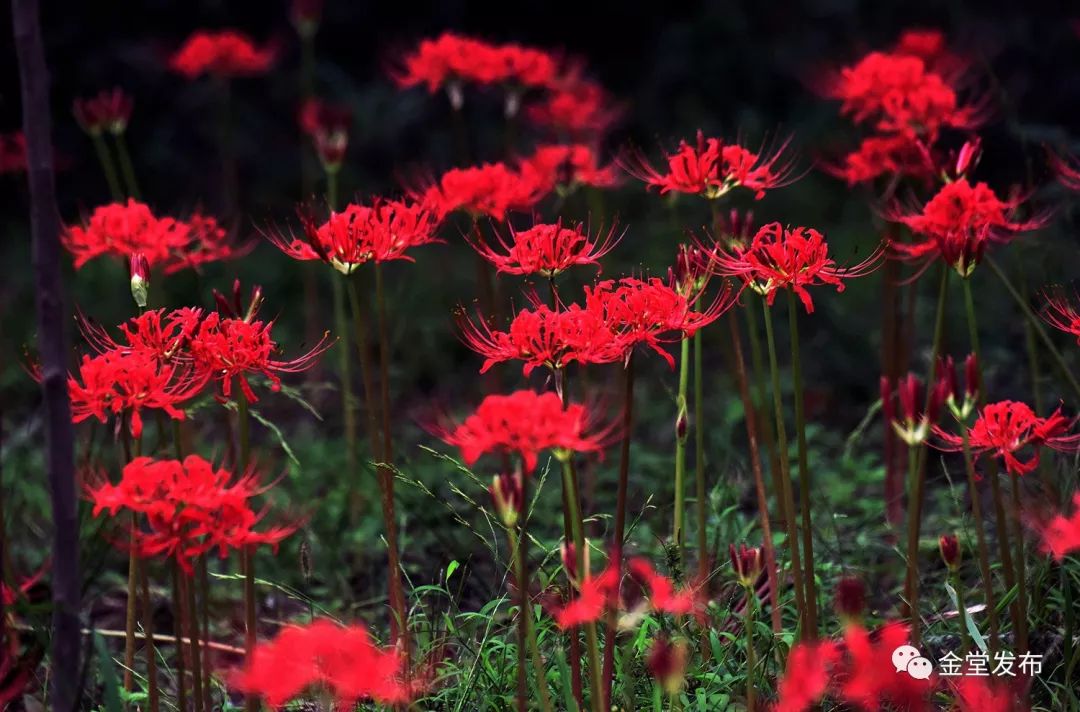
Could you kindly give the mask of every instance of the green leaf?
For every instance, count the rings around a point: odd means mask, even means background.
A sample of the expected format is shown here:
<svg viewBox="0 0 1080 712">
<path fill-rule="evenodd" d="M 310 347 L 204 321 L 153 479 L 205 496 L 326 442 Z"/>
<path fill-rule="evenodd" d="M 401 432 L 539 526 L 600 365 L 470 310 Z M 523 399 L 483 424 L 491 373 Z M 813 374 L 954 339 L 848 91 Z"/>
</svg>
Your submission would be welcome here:
<svg viewBox="0 0 1080 712">
<path fill-rule="evenodd" d="M 120 695 L 120 688 L 115 666 L 107 648 L 104 639 L 99 633 L 94 633 L 94 640 L 95 649 L 98 659 L 98 672 L 102 681 L 104 709 L 108 712 L 123 712 L 123 707 Z"/>
<path fill-rule="evenodd" d="M 448 565 L 446 571 L 445 581 L 448 583 L 450 579 L 454 572 L 459 568 L 460 564 L 457 560 L 452 560 Z"/>
<path fill-rule="evenodd" d="M 579 708 L 573 694 L 570 671 L 565 656 L 564 648 L 560 645 L 555 647 L 556 651 L 556 660 L 559 676 L 559 685 L 562 691 L 563 701 L 566 710 L 570 712 L 577 712 Z"/>
<path fill-rule="evenodd" d="M 249 409 L 250 415 L 257 421 L 273 433 L 285 453 L 298 469 L 301 469 L 301 464 L 294 452 L 286 440 L 280 428 L 272 422 L 253 409 Z"/>
<path fill-rule="evenodd" d="M 982 635 L 974 621 L 972 616 L 965 610 L 963 617 L 969 634 L 973 642 L 980 650 L 983 654 L 987 654 L 988 650 L 987 642 Z M 959 611 L 960 605 L 956 590 L 946 581 L 944 585 L 954 608 Z"/>
</svg>

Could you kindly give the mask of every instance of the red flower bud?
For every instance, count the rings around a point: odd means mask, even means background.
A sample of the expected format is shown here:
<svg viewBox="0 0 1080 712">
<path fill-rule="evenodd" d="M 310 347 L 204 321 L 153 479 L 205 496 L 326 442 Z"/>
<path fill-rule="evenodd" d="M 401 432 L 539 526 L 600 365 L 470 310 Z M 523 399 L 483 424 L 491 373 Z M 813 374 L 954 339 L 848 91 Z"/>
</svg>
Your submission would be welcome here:
<svg viewBox="0 0 1080 712">
<path fill-rule="evenodd" d="M 520 473 L 496 475 L 493 479 L 492 485 L 488 488 L 493 500 L 495 511 L 505 527 L 511 528 L 516 525 L 523 495 Z"/>
<path fill-rule="evenodd" d="M 898 386 L 901 415 L 906 422 L 913 422 L 917 420 L 919 415 L 918 397 L 919 381 L 917 377 L 911 373 L 900 379 Z"/>
<path fill-rule="evenodd" d="M 678 694 L 682 688 L 685 678 L 685 673 L 688 657 L 688 650 L 685 641 L 679 640 L 674 643 L 665 637 L 658 637 L 653 643 L 647 661 L 647 667 L 650 673 L 661 685 L 667 693 L 671 695 Z"/>
<path fill-rule="evenodd" d="M 866 590 L 864 582 L 860 578 L 852 576 L 845 576 L 839 580 L 835 593 L 834 602 L 835 609 L 843 617 L 850 620 L 859 620 L 863 615 L 866 608 Z"/>
<path fill-rule="evenodd" d="M 148 261 L 144 253 L 136 252 L 130 255 L 130 287 L 133 298 L 136 304 L 140 309 L 146 307 L 148 302 L 148 293 L 150 282 L 150 270 Z"/>
<path fill-rule="evenodd" d="M 953 534 L 946 534 L 939 537 L 939 547 L 942 558 L 945 563 L 951 570 L 955 570 L 959 566 L 960 558 L 960 546 L 957 537 Z"/>
<path fill-rule="evenodd" d="M 762 550 L 758 548 L 752 548 L 743 543 L 737 548 L 733 544 L 729 546 L 729 552 L 736 575 L 742 585 L 747 586 L 753 586 L 759 577 L 762 569 Z"/>
<path fill-rule="evenodd" d="M 981 153 L 981 139 L 976 136 L 966 142 L 961 148 L 958 154 L 955 169 L 955 173 L 957 177 L 962 177 L 977 163 Z"/>
<path fill-rule="evenodd" d="M 979 374 L 979 366 L 976 354 L 972 353 L 966 357 L 965 364 L 965 397 L 973 402 L 977 399 L 981 386 Z"/>
</svg>

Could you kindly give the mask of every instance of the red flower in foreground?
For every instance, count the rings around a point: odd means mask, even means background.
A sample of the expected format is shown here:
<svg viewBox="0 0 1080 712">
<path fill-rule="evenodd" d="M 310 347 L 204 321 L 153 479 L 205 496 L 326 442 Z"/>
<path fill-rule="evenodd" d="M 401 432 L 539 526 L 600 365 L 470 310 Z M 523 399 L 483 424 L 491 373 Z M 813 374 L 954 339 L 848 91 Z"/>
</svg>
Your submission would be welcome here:
<svg viewBox="0 0 1080 712">
<path fill-rule="evenodd" d="M 807 287 L 825 284 L 834 285 L 839 292 L 844 290 L 844 280 L 865 275 L 873 271 L 885 253 L 881 247 L 861 262 L 851 267 L 838 267 L 828 253 L 828 246 L 823 234 L 811 228 L 784 228 L 778 221 L 761 227 L 745 250 L 726 251 L 718 245 L 711 253 L 715 274 L 740 278 L 750 288 L 766 297 L 768 303 L 772 305 L 779 290 L 790 289 L 799 297 L 808 313 L 812 313 L 814 309 Z"/>
<path fill-rule="evenodd" d="M 401 66 L 390 73 L 401 88 L 424 84 L 430 92 L 457 82 L 470 82 L 483 85 L 503 83 L 524 87 L 541 87 L 553 85 L 558 76 L 561 63 L 549 52 L 513 44 L 497 45 L 447 32 L 434 39 L 424 39 L 414 51 L 404 56 L 400 62 Z"/>
<path fill-rule="evenodd" d="M 246 34 L 233 30 L 212 31 L 200 30 L 192 34 L 172 56 L 169 61 L 170 68 L 189 79 L 205 74 L 221 77 L 249 76 L 265 73 L 275 61 L 276 51 L 271 45 L 260 49 Z"/>
<path fill-rule="evenodd" d="M 26 171 L 27 165 L 26 143 L 24 134 L 19 131 L 6 134 L 0 134 L 0 175 L 7 173 L 21 173 Z"/>
<path fill-rule="evenodd" d="M 601 311 L 572 304 L 564 308 L 553 309 L 539 303 L 533 310 L 522 310 L 516 314 L 507 332 L 492 329 L 482 317 L 475 322 L 465 317 L 459 322 L 466 345 L 486 358 L 480 372 L 485 374 L 494 364 L 512 360 L 524 361 L 523 373 L 526 377 L 536 368 L 542 366 L 557 370 L 575 362 L 582 364 L 597 364 L 614 362 L 622 358 L 627 347 L 623 338 L 613 330 L 612 325 Z"/>
<path fill-rule="evenodd" d="M 339 169 L 344 158 L 348 143 L 349 133 L 353 118 L 351 108 L 345 105 L 334 104 L 316 99 L 310 99 L 302 105 L 299 115 L 300 129 L 312 139 L 316 152 L 325 170 L 332 171 Z"/>
<path fill-rule="evenodd" d="M 929 709 L 927 699 L 936 682 L 934 678 L 920 680 L 905 671 L 897 671 L 893 659 L 893 653 L 898 647 L 911 644 L 908 625 L 899 623 L 888 623 L 871 633 L 857 625 L 847 625 L 843 638 L 847 654 L 847 659 L 839 677 L 839 697 L 864 709 L 875 710 L 884 705 L 911 711 Z"/>
<path fill-rule="evenodd" d="M 567 134 L 578 137 L 602 134 L 619 116 L 620 110 L 612 104 L 606 92 L 599 84 L 579 78 L 574 78 L 559 84 L 557 88 L 545 94 L 543 98 L 526 107 L 525 116 L 533 123 L 550 128 L 557 134 Z"/>
<path fill-rule="evenodd" d="M 610 187 L 616 184 L 618 179 L 612 166 L 600 167 L 598 157 L 592 148 L 584 144 L 560 145 L 539 145 L 534 154 L 521 162 L 524 170 L 532 170 L 553 186 L 560 190 L 572 190 L 580 185 L 589 185 L 597 187 Z"/>
<path fill-rule="evenodd" d="M 234 480 L 232 473 L 215 467 L 201 457 L 191 455 L 182 460 L 157 460 L 147 457 L 137 457 L 124 467 L 120 482 L 115 485 L 105 481 L 88 488 L 88 494 L 94 505 L 93 516 L 106 510 L 111 517 L 124 510 L 145 516 L 147 527 L 136 529 L 138 553 L 142 556 L 162 556 L 174 558 L 189 575 L 197 558 L 216 548 L 223 558 L 231 551 L 262 544 L 275 546 L 296 529 L 282 524 L 257 533 L 254 528 L 263 515 L 251 509 L 249 500 L 259 493 L 258 483 L 252 474 Z"/>
<path fill-rule="evenodd" d="M 650 607 L 655 611 L 677 616 L 692 615 L 703 620 L 705 607 L 705 591 L 701 585 L 690 585 L 677 590 L 672 580 L 658 573 L 650 562 L 642 558 L 633 558 L 628 563 L 628 568 L 631 575 L 642 583 L 646 589 Z"/>
<path fill-rule="evenodd" d="M 206 383 L 207 377 L 187 364 L 168 364 L 161 361 L 151 351 L 115 349 L 94 357 L 84 356 L 76 375 L 69 376 L 68 385 L 71 402 L 72 421 L 77 423 L 94 416 L 104 424 L 109 414 L 128 416 L 131 436 L 137 439 L 141 437 L 143 424 L 141 411 L 145 408 L 162 410 L 173 419 L 182 420 L 185 416 L 181 404 L 197 395 Z"/>
<path fill-rule="evenodd" d="M 128 261 L 132 253 L 143 253 L 151 267 L 163 267 L 167 274 L 186 268 L 239 256 L 246 252 L 246 248 L 233 246 L 229 241 L 225 231 L 214 218 L 196 213 L 186 222 L 167 217 L 158 218 L 146 204 L 128 198 L 127 203 L 113 203 L 96 208 L 84 225 L 68 226 L 60 236 L 64 245 L 73 256 L 76 269 L 80 268 L 89 261 L 103 255 L 111 255 Z"/>
<path fill-rule="evenodd" d="M 676 151 L 666 157 L 667 173 L 661 173 L 651 166 L 645 157 L 639 153 L 632 153 L 621 162 L 627 172 L 652 187 L 658 187 L 661 193 L 676 192 L 701 195 L 709 199 L 715 199 L 738 187 L 744 187 L 754 192 L 756 198 L 761 198 L 767 190 L 790 184 L 793 159 L 785 155 L 789 141 L 784 141 L 773 151 L 755 153 L 735 143 L 724 143 L 721 139 L 713 138 L 706 139 L 699 130 L 695 146 L 682 141 Z"/>
<path fill-rule="evenodd" d="M 535 470 L 540 452 L 550 449 L 560 458 L 571 452 L 596 452 L 602 449 L 606 431 L 592 432 L 592 414 L 581 404 L 570 404 L 565 407 L 557 394 L 550 392 L 539 394 L 530 390 L 520 390 L 507 395 L 490 395 L 485 398 L 475 412 L 455 427 L 437 427 L 438 435 L 448 444 L 458 447 L 466 464 L 472 466 L 482 454 L 498 451 L 520 454 L 527 474 Z"/>
<path fill-rule="evenodd" d="M 81 128 L 90 135 L 97 135 L 105 131 L 115 135 L 121 134 L 126 130 L 133 108 L 133 100 L 119 88 L 100 92 L 96 96 L 86 99 L 75 99 L 73 106 L 74 115 Z"/>
<path fill-rule="evenodd" d="M 1073 514 L 1067 517 L 1063 512 L 1056 515 L 1040 529 L 1043 549 L 1049 553 L 1059 562 L 1067 555 L 1080 549 L 1080 493 L 1073 496 Z"/>
<path fill-rule="evenodd" d="M 839 650 L 837 644 L 831 641 L 800 642 L 793 647 L 788 656 L 785 676 L 778 682 L 778 699 L 775 706 L 771 708 L 773 712 L 803 712 L 818 702 L 825 693 L 831 681 L 830 671 L 839 659 Z"/>
<path fill-rule="evenodd" d="M 591 238 L 582 223 L 566 228 L 561 221 L 554 224 L 537 224 L 526 230 L 517 231 L 510 225 L 510 240 L 497 233 L 499 245 L 506 254 L 498 253 L 479 236 L 468 238 L 471 246 L 501 272 L 520 275 L 537 274 L 547 277 L 552 277 L 573 266 L 582 265 L 595 265 L 599 270 L 599 260 L 612 250 L 622 237 L 613 227 L 596 239 Z"/>
<path fill-rule="evenodd" d="M 408 702 L 413 696 L 413 690 L 404 680 L 404 657 L 397 649 L 380 649 L 372 640 L 366 629 L 360 625 L 344 627 L 332 622 L 319 619 L 305 626 L 289 626 L 283 629 L 272 642 L 258 644 L 242 671 L 233 678 L 232 685 L 242 692 L 261 695 L 268 705 L 278 709 L 309 688 L 322 685 L 334 698 L 338 709 L 352 709 L 361 700 L 372 700 L 381 705 L 394 705 Z"/>
<path fill-rule="evenodd" d="M 186 351 L 188 341 L 201 321 L 202 313 L 200 309 L 183 308 L 170 311 L 164 309 L 148 310 L 120 325 L 121 340 L 115 339 L 100 325 L 79 314 L 78 318 L 80 330 L 85 338 L 98 353 L 113 351 L 133 351 L 146 353 L 163 362 L 190 359 Z"/>
<path fill-rule="evenodd" d="M 985 405 L 975 422 L 968 431 L 968 439 L 971 450 L 975 455 L 988 454 L 1000 458 L 1009 473 L 1019 476 L 1032 472 L 1039 464 L 1039 449 L 1044 446 L 1064 452 L 1075 452 L 1080 445 L 1080 434 L 1067 434 L 1075 421 L 1062 415 L 1059 409 L 1046 418 L 1038 417 L 1026 403 L 1012 401 L 1002 401 Z M 946 451 L 959 451 L 963 446 L 963 438 L 935 427 L 934 432 L 941 441 L 935 446 Z M 1018 454 L 1030 449 L 1030 458 L 1021 460 Z"/>
<path fill-rule="evenodd" d="M 599 621 L 609 609 L 618 607 L 619 591 L 619 567 L 613 564 L 608 566 L 601 574 L 594 576 L 586 572 L 585 577 L 575 597 L 564 605 L 554 607 L 551 613 L 560 629 L 564 630 Z"/>
<path fill-rule="evenodd" d="M 457 210 L 465 210 L 475 215 L 485 215 L 499 221 L 503 220 L 509 210 L 529 210 L 553 188 L 553 182 L 528 165 L 518 172 L 503 163 L 487 163 L 478 166 L 461 169 L 452 169 L 443 174 L 435 185 L 415 193 L 413 197 L 434 208 L 440 218 Z"/>
<path fill-rule="evenodd" d="M 890 219 L 905 224 L 915 233 L 923 237 L 922 241 L 910 243 L 893 242 L 891 248 L 900 259 L 927 264 L 939 256 L 963 277 L 969 276 L 981 259 L 989 244 L 1007 242 L 1019 233 L 1033 230 L 1045 224 L 1045 217 L 1036 217 L 1027 221 L 1014 221 L 1012 215 L 1020 205 L 1020 200 L 1001 201 L 983 181 L 972 185 L 964 177 L 945 185 L 919 212 L 906 214 L 897 209 L 891 211 Z"/>
<path fill-rule="evenodd" d="M 398 260 L 413 261 L 406 252 L 412 248 L 435 242 L 439 220 L 435 214 L 422 204 L 375 198 L 370 206 L 350 204 L 341 212 L 332 212 L 326 223 L 318 224 L 310 213 L 301 213 L 303 240 L 289 234 L 272 231 L 267 234 L 269 240 L 286 254 L 298 260 L 322 260 L 343 274 L 350 274 L 365 263 Z"/>
</svg>

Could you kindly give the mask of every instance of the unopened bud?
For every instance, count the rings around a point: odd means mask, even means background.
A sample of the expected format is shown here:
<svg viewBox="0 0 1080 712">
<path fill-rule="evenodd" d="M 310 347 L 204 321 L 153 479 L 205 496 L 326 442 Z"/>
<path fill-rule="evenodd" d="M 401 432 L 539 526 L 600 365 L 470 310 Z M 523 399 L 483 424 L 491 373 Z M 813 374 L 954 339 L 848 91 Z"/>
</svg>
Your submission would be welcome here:
<svg viewBox="0 0 1080 712">
<path fill-rule="evenodd" d="M 762 569 L 762 549 L 749 547 L 743 542 L 737 549 L 734 544 L 729 545 L 729 552 L 735 573 L 740 583 L 745 587 L 753 587 L 759 577 Z"/>
<path fill-rule="evenodd" d="M 943 560 L 950 570 L 956 570 L 960 562 L 960 547 L 958 539 L 954 534 L 946 534 L 939 537 L 939 548 Z"/>
<path fill-rule="evenodd" d="M 681 442 L 686 440 L 688 429 L 688 416 L 685 405 L 685 404 L 680 407 L 677 417 L 675 427 L 677 439 Z"/>
<path fill-rule="evenodd" d="M 852 576 L 846 576 L 841 578 L 837 585 L 834 598 L 834 606 L 839 615 L 847 621 L 856 622 L 862 618 L 866 608 L 866 590 L 864 582 L 860 578 Z"/>
<path fill-rule="evenodd" d="M 955 173 L 957 177 L 963 177 L 977 163 L 981 153 L 981 139 L 977 136 L 964 143 L 958 154 L 955 169 Z"/>
<path fill-rule="evenodd" d="M 647 661 L 647 667 L 651 675 L 656 679 L 667 694 L 672 695 L 678 694 L 681 690 L 685 681 L 685 674 L 688 658 L 688 648 L 686 642 L 680 639 L 674 642 L 665 637 L 657 637 L 652 646 Z"/>
<path fill-rule="evenodd" d="M 144 253 L 136 252 L 130 255 L 130 287 L 133 298 L 138 308 L 142 309 L 147 306 L 150 283 L 150 271 L 148 261 Z"/>
<path fill-rule="evenodd" d="M 505 527 L 511 528 L 516 525 L 522 499 L 522 489 L 520 475 L 516 474 L 501 474 L 494 477 L 489 490 L 493 500 L 495 511 Z"/>
</svg>

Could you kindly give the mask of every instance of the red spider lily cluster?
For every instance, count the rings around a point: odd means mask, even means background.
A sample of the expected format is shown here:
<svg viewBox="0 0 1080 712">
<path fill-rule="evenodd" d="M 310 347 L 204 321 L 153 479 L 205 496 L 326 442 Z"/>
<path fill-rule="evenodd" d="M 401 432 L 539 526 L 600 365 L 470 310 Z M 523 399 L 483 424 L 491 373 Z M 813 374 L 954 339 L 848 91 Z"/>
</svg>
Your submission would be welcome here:
<svg viewBox="0 0 1080 712">
<path fill-rule="evenodd" d="M 604 88 L 598 84 L 575 74 L 561 81 L 541 99 L 526 107 L 525 115 L 531 122 L 549 129 L 558 136 L 563 134 L 580 138 L 601 135 L 619 118 L 621 112 L 612 102 Z"/>
<path fill-rule="evenodd" d="M 825 284 L 835 286 L 839 292 L 844 290 L 844 280 L 864 276 L 875 269 L 884 255 L 883 248 L 877 249 L 861 262 L 850 267 L 839 267 L 830 256 L 824 235 L 815 229 L 802 227 L 786 228 L 779 223 L 771 223 L 760 228 L 746 249 L 729 251 L 719 246 L 709 252 L 713 269 L 719 275 L 739 278 L 754 291 L 764 295 L 770 305 L 779 291 L 790 290 L 799 297 L 808 314 L 815 310 L 807 287 Z"/>
<path fill-rule="evenodd" d="M 754 152 L 736 143 L 727 143 L 718 138 L 707 138 L 699 130 L 695 145 L 682 141 L 675 152 L 666 156 L 667 173 L 656 170 L 640 152 L 632 152 L 623 158 L 622 165 L 627 172 L 652 187 L 659 188 L 661 194 L 671 192 L 700 195 L 710 199 L 717 199 L 739 186 L 752 191 L 757 199 L 763 197 L 766 191 L 789 184 L 792 179 L 793 160 L 787 155 L 788 141 L 784 141 L 776 148 Z"/>
<path fill-rule="evenodd" d="M 545 88 L 554 85 L 561 73 L 561 61 L 549 52 L 512 43 L 498 45 L 448 32 L 434 39 L 423 40 L 414 51 L 403 56 L 399 67 L 391 73 L 400 86 L 407 87 L 423 84 L 432 93 L 452 83 L 468 83 L 480 85 L 504 85 L 523 88 Z"/>
<path fill-rule="evenodd" d="M 99 256 L 112 256 L 126 260 L 134 253 L 141 253 L 152 267 L 161 268 L 167 274 L 183 269 L 237 257 L 245 253 L 246 247 L 234 245 L 215 218 L 197 213 L 185 221 L 155 215 L 148 205 L 129 198 L 126 203 L 113 203 L 98 207 L 84 224 L 68 226 L 61 235 L 64 245 L 73 256 L 77 269 Z"/>
<path fill-rule="evenodd" d="M 106 481 L 88 487 L 88 495 L 94 506 L 94 517 L 105 511 L 112 517 L 125 511 L 145 518 L 146 528 L 136 527 L 134 543 L 140 556 L 171 558 L 188 574 L 193 573 L 193 562 L 216 548 L 223 559 L 230 551 L 242 551 L 250 546 L 269 545 L 274 547 L 296 529 L 293 525 L 278 525 L 259 532 L 255 528 L 264 515 L 252 509 L 250 500 L 260 493 L 260 485 L 252 473 L 236 479 L 230 471 L 215 468 L 211 463 L 196 455 L 191 455 L 182 460 L 157 460 L 147 457 L 137 457 L 125 466 L 120 481 L 115 485 Z"/>
<path fill-rule="evenodd" d="M 508 211 L 514 210 L 527 211 L 554 188 L 554 177 L 549 173 L 541 173 L 530 163 L 523 164 L 519 170 L 499 161 L 461 169 L 452 169 L 446 172 L 432 185 L 423 190 L 415 192 L 414 197 L 432 208 L 440 218 L 460 210 L 475 216 L 486 216 L 499 221 L 504 219 Z"/>
<path fill-rule="evenodd" d="M 75 99 L 73 106 L 73 112 L 81 128 L 90 135 L 97 135 L 106 132 L 115 135 L 121 134 L 126 130 L 133 108 L 133 99 L 118 88 L 101 92 L 96 96 L 85 99 Z"/>
<path fill-rule="evenodd" d="M 276 49 L 271 46 L 259 48 L 251 38 L 236 30 L 223 30 L 219 31 L 201 30 L 192 34 L 172 56 L 169 61 L 170 68 L 190 80 L 202 75 L 227 78 L 262 74 L 271 68 L 276 58 Z"/>
<path fill-rule="evenodd" d="M 325 222 L 319 224 L 311 213 L 301 212 L 302 239 L 277 231 L 270 231 L 267 238 L 283 252 L 296 260 L 321 260 L 343 274 L 350 274 L 365 263 L 398 260 L 413 261 L 408 252 L 413 248 L 438 241 L 435 234 L 440 220 L 438 213 L 430 209 L 426 204 L 375 198 L 370 205 L 349 204 L 343 211 L 333 212 Z"/>
<path fill-rule="evenodd" d="M 367 630 L 361 625 L 343 626 L 320 618 L 305 626 L 289 626 L 283 629 L 272 642 L 260 644 L 233 682 L 238 690 L 259 695 L 275 710 L 310 690 L 322 688 L 333 697 L 338 709 L 352 709 L 358 702 L 371 700 L 386 706 L 409 702 L 413 696 L 412 685 L 404 679 L 405 673 L 404 658 L 398 650 L 381 650 L 372 640 Z"/>
<path fill-rule="evenodd" d="M 516 230 L 510 225 L 510 239 L 497 234 L 498 242 L 505 254 L 497 253 L 482 237 L 470 238 L 470 245 L 481 255 L 495 266 L 498 272 L 520 275 L 538 274 L 547 277 L 552 277 L 574 266 L 591 265 L 600 269 L 600 260 L 617 245 L 621 237 L 613 227 L 603 234 L 593 239 L 587 232 L 587 227 L 579 223 L 571 227 L 566 227 L 560 222 L 552 224 L 537 224 L 525 230 Z"/>
<path fill-rule="evenodd" d="M 619 181 L 613 166 L 599 166 L 600 160 L 593 148 L 586 144 L 551 144 L 538 146 L 533 154 L 522 161 L 522 165 L 529 172 L 540 176 L 558 191 L 566 193 L 582 185 L 604 188 L 612 187 Z"/>
</svg>

